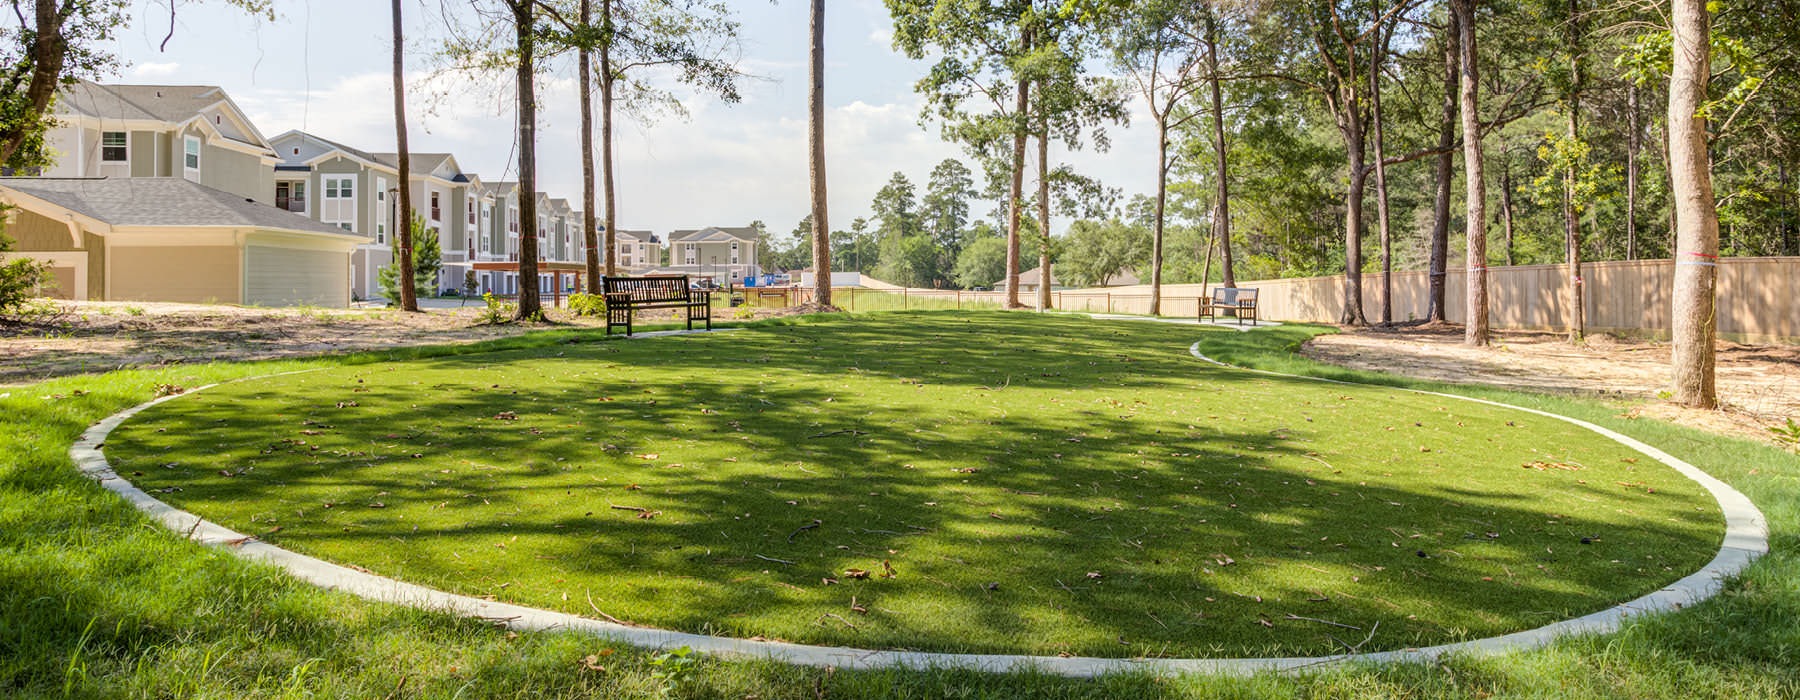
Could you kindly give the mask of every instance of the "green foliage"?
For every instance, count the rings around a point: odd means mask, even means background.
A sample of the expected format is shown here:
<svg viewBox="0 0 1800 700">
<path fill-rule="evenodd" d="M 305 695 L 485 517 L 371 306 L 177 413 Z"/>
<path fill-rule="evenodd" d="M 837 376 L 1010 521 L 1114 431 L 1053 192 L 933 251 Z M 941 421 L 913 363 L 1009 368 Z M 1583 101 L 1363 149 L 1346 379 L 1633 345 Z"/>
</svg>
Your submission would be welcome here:
<svg viewBox="0 0 1800 700">
<path fill-rule="evenodd" d="M 599 294 L 575 293 L 568 296 L 568 308 L 575 316 L 586 317 L 602 317 L 606 315 L 606 308 L 605 297 Z"/>
<path fill-rule="evenodd" d="M 684 646 L 656 654 L 648 663 L 652 667 L 651 678 L 657 682 L 658 697 L 676 697 L 698 661 L 698 657 L 693 656 L 691 647 Z"/>
<path fill-rule="evenodd" d="M 419 297 L 433 294 L 438 272 L 442 269 L 442 261 L 438 230 L 427 225 L 424 217 L 415 211 L 411 225 L 414 290 Z M 399 263 L 397 258 L 392 263 L 379 269 L 377 275 L 377 284 L 390 304 L 398 304 L 401 297 L 398 283 Z"/>
<path fill-rule="evenodd" d="M 965 289 L 977 287 L 989 287 L 1003 281 L 1006 274 L 1006 263 L 1007 245 L 1004 238 L 990 236 L 975 239 L 965 246 L 958 257 L 952 278 L 957 285 Z"/>
<path fill-rule="evenodd" d="M 478 314 L 478 323 L 482 325 L 499 325 L 512 322 L 517 312 L 517 304 L 501 301 L 490 292 L 482 295 L 484 307 Z"/>
<path fill-rule="evenodd" d="M 1056 271 L 1062 282 L 1072 286 L 1083 287 L 1105 285 L 1121 271 L 1133 271 L 1149 263 L 1151 252 L 1151 232 L 1145 227 L 1125 223 L 1115 218 L 1101 222 L 1085 219 L 1074 222 L 1064 242 L 1063 254 Z"/>
<path fill-rule="evenodd" d="M 943 278 L 940 267 L 942 257 L 932 238 L 925 235 L 913 235 L 908 237 L 884 239 L 881 243 L 881 264 L 875 274 L 878 279 L 902 286 L 927 288 L 936 286 L 935 282 Z"/>
<path fill-rule="evenodd" d="M 1768 429 L 1776 441 L 1792 448 L 1800 448 L 1800 424 L 1792 418 L 1787 418 L 1784 426 L 1773 426 Z"/>
<path fill-rule="evenodd" d="M 15 318 L 28 307 L 28 302 L 39 295 L 41 287 L 49 281 L 49 264 L 20 256 L 9 259 L 6 254 L 13 249 L 14 241 L 3 232 L 3 224 L 0 224 L 0 319 Z M 5 216 L 5 210 L 0 208 L 0 217 Z"/>
</svg>

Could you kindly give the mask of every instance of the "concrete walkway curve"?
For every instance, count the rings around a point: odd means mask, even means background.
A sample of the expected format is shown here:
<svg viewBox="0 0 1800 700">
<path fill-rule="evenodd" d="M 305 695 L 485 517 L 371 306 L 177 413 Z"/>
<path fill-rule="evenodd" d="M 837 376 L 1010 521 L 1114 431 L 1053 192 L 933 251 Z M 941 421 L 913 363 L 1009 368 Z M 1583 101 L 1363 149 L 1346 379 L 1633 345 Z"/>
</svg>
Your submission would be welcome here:
<svg viewBox="0 0 1800 700">
<path fill-rule="evenodd" d="M 225 548 L 247 560 L 275 565 L 303 581 L 370 599 L 488 620 L 515 630 L 582 632 L 643 648 L 664 649 L 684 646 L 708 654 L 768 659 L 793 664 L 851 669 L 965 669 L 994 672 L 1027 670 L 1071 677 L 1089 677 L 1112 673 L 1133 672 L 1239 675 L 1298 670 L 1341 662 L 1426 662 L 1448 654 L 1494 653 L 1535 648 L 1567 635 L 1611 632 L 1630 615 L 1679 609 L 1717 593 L 1721 579 L 1741 571 L 1768 548 L 1766 522 L 1761 512 L 1741 493 L 1695 467 L 1639 441 L 1587 422 L 1546 412 L 1449 394 L 1397 389 L 1503 407 L 1567 421 L 1599 433 L 1670 466 L 1705 487 L 1719 503 L 1728 521 L 1724 544 L 1717 556 L 1699 571 L 1649 595 L 1589 615 L 1509 635 L 1438 646 L 1353 655 L 1304 657 L 1201 659 L 1138 659 L 883 651 L 730 638 L 645 628 L 452 594 L 372 574 L 282 549 L 168 505 L 115 474 L 101 450 L 109 434 L 125 421 L 152 406 L 218 385 L 209 385 L 128 408 L 91 426 L 70 449 L 70 457 L 83 473 L 130 502 L 169 529 L 205 545 Z M 1189 350 L 1196 358 L 1238 371 L 1338 383 L 1344 382 L 1233 367 L 1199 354 L 1197 342 Z M 643 337 L 686 335 L 687 331 L 639 334 Z"/>
</svg>

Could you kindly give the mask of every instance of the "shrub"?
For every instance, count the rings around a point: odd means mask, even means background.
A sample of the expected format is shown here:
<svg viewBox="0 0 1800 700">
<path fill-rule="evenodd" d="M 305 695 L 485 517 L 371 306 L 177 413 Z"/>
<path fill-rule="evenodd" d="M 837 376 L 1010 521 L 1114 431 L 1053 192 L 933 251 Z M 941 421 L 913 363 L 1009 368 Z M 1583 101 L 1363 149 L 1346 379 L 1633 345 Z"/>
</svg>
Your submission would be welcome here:
<svg viewBox="0 0 1800 700">
<path fill-rule="evenodd" d="M 568 306 L 573 315 L 591 317 L 604 316 L 606 312 L 605 300 L 603 295 L 579 293 L 569 295 Z"/>
<path fill-rule="evenodd" d="M 28 302 L 38 295 L 41 287 L 50 281 L 48 264 L 27 258 L 15 258 L 7 261 L 5 254 L 12 250 L 14 241 L 0 232 L 0 318 L 17 319 L 29 306 Z"/>
<path fill-rule="evenodd" d="M 510 323 L 517 312 L 517 305 L 497 300 L 491 292 L 483 294 L 482 298 L 485 306 L 478 316 L 478 323 L 486 325 L 494 325 Z"/>
</svg>

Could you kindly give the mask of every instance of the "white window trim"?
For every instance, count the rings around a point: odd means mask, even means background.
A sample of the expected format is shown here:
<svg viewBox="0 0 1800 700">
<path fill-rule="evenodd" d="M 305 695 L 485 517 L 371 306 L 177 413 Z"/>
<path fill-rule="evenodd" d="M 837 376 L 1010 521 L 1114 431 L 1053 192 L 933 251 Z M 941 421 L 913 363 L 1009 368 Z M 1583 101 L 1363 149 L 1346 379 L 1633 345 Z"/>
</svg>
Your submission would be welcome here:
<svg viewBox="0 0 1800 700">
<path fill-rule="evenodd" d="M 377 245 L 386 245 L 387 241 L 388 218 L 389 214 L 387 205 L 391 206 L 391 202 L 386 196 L 389 185 L 387 178 L 375 177 L 376 196 L 374 200 L 374 210 L 372 214 L 376 234 L 375 241 Z"/>
<path fill-rule="evenodd" d="M 183 145 L 183 178 L 199 183 L 204 165 L 203 154 L 203 142 L 199 137 L 192 135 L 185 135 Z M 188 145 L 193 145 L 194 164 L 191 168 L 187 162 L 187 149 Z"/>
<path fill-rule="evenodd" d="M 128 166 L 130 162 L 131 140 L 129 131 L 108 131 L 102 130 L 100 141 L 100 162 L 103 166 L 112 163 L 122 163 Z M 124 134 L 124 141 L 125 157 L 119 160 L 110 160 L 106 159 L 106 135 L 110 133 Z"/>
</svg>

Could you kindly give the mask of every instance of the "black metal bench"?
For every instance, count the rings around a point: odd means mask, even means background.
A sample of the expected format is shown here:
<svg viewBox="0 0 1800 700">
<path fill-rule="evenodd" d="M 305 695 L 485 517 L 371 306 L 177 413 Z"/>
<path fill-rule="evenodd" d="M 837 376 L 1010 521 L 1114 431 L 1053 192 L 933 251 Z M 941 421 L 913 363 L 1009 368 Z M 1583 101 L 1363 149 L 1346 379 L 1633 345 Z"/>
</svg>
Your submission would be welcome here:
<svg viewBox="0 0 1800 700">
<path fill-rule="evenodd" d="M 1257 288 L 1236 288 L 1222 287 L 1213 289 L 1212 299 L 1202 302 L 1198 320 L 1217 320 L 1217 311 L 1232 311 L 1241 325 L 1247 316 L 1253 325 L 1257 325 Z"/>
<path fill-rule="evenodd" d="M 627 335 L 633 334 L 633 319 L 635 311 L 643 309 L 687 309 L 687 329 L 692 330 L 695 319 L 704 319 L 707 330 L 711 330 L 711 298 L 709 293 L 691 289 L 687 275 L 637 277 L 607 277 L 602 280 L 607 316 L 607 334 L 611 333 L 614 327 L 623 327 Z"/>
</svg>

